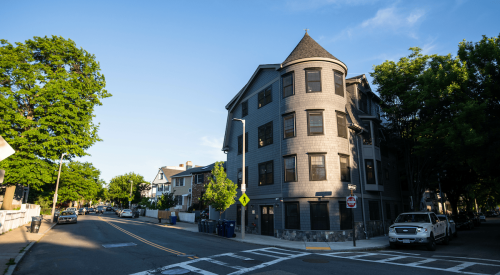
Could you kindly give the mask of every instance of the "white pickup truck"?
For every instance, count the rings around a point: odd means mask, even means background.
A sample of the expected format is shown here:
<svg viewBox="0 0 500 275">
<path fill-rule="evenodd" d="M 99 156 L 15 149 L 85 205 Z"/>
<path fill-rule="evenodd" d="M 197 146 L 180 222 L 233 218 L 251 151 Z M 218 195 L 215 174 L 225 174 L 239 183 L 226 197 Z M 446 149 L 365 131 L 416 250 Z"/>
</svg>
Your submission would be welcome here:
<svg viewBox="0 0 500 275">
<path fill-rule="evenodd" d="M 426 245 L 428 250 L 433 251 L 436 249 L 436 242 L 442 242 L 448 245 L 449 239 L 446 221 L 440 221 L 434 212 L 407 212 L 399 215 L 395 221 L 395 223 L 389 227 L 389 241 L 391 248 L 396 248 L 400 245 Z"/>
</svg>

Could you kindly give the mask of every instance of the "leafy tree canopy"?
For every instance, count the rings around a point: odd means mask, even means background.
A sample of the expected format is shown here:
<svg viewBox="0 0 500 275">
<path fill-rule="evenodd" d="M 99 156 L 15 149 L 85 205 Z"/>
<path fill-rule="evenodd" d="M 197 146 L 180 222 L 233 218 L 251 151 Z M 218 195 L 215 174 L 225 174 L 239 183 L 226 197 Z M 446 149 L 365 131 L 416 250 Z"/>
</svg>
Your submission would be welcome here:
<svg viewBox="0 0 500 275">
<path fill-rule="evenodd" d="M 235 203 L 237 185 L 227 178 L 227 174 L 224 170 L 224 162 L 216 162 L 214 167 L 211 172 L 213 177 L 210 178 L 210 182 L 205 186 L 206 191 L 202 199 L 208 204 L 215 208 L 221 214 L 228 208 Z"/>
<path fill-rule="evenodd" d="M 91 163 L 85 162 L 86 163 L 76 162 L 70 162 L 68 163 L 64 163 L 62 167 L 60 180 L 58 194 L 58 201 L 59 203 L 67 201 L 80 201 L 82 200 L 89 201 L 98 199 L 99 192 L 102 192 L 103 186 L 103 182 L 100 178 L 100 171 L 94 167 Z"/>
<path fill-rule="evenodd" d="M 123 204 L 127 204 L 131 189 L 131 181 L 132 183 L 132 193 L 133 203 L 137 203 L 141 201 L 140 192 L 145 185 L 147 185 L 147 181 L 140 175 L 131 172 L 126 174 L 114 177 L 110 182 L 108 191 L 111 198 Z"/>
</svg>

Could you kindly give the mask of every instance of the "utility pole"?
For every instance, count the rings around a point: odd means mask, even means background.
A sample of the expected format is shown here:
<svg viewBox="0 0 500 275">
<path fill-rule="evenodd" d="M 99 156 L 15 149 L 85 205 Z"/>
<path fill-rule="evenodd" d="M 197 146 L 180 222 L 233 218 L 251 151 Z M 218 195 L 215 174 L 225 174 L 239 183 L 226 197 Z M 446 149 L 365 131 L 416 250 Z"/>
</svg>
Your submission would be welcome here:
<svg viewBox="0 0 500 275">
<path fill-rule="evenodd" d="M 54 222 L 55 222 L 54 218 L 55 210 L 55 206 L 57 202 L 58 190 L 58 188 L 60 177 L 62 165 L 62 160 L 65 155 L 68 155 L 65 153 L 64 152 L 61 156 L 60 162 L 60 166 L 59 168 L 57 180 L 56 187 L 53 200 L 53 205 L 51 215 L 51 221 Z"/>
<path fill-rule="evenodd" d="M 131 180 L 129 181 L 131 185 L 130 188 L 129 203 L 129 209 L 131 209 L 131 205 L 132 191 L 132 187 L 133 181 Z"/>
<path fill-rule="evenodd" d="M 246 149 L 245 132 L 245 120 L 241 119 L 233 118 L 234 121 L 238 121 L 242 122 L 243 129 L 242 144 L 242 180 L 241 189 L 242 195 L 244 195 L 246 191 L 245 172 L 245 153 Z M 242 205 L 241 210 L 241 235 L 243 240 L 245 237 L 245 229 L 246 231 L 245 223 L 245 210 L 246 206 Z"/>
</svg>

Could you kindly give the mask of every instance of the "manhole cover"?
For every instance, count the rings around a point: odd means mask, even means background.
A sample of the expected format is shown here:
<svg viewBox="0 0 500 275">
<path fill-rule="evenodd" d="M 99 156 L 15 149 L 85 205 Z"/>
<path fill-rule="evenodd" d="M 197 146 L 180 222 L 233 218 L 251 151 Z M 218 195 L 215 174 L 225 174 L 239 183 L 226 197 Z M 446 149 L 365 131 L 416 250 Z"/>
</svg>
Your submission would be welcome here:
<svg viewBox="0 0 500 275">
<path fill-rule="evenodd" d="M 302 261 L 310 263 L 328 263 L 329 261 L 324 259 L 320 259 L 306 258 L 307 259 L 303 259 Z"/>
<path fill-rule="evenodd" d="M 169 269 L 162 272 L 160 273 L 163 274 L 186 274 L 190 272 L 190 270 L 181 268 L 177 268 L 175 269 Z"/>
</svg>

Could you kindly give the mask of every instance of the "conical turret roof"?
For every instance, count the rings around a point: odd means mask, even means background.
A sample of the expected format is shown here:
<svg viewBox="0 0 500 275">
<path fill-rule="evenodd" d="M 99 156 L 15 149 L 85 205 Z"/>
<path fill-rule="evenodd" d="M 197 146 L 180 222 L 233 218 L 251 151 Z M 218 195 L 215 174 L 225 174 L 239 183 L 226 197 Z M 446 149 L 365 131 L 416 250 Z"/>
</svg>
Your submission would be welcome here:
<svg viewBox="0 0 500 275">
<path fill-rule="evenodd" d="M 333 59 L 341 61 L 335 57 L 327 51 L 308 35 L 307 31 L 304 36 L 291 53 L 286 59 L 283 63 L 284 64 L 288 63 L 295 60 L 306 58 L 320 57 Z"/>
</svg>

